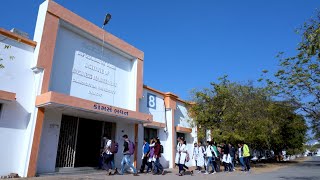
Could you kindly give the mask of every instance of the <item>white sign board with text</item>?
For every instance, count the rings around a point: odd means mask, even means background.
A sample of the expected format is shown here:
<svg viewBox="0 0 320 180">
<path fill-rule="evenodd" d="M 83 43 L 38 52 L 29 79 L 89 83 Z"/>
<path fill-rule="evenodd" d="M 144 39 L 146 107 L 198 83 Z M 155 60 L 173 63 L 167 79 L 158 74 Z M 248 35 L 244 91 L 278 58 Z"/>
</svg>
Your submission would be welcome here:
<svg viewBox="0 0 320 180">
<path fill-rule="evenodd" d="M 106 48 L 102 48 L 102 44 L 99 44 L 83 37 L 66 28 L 60 27 L 59 29 L 55 52 L 50 86 L 50 90 L 96 102 L 132 110 L 135 108 L 136 94 L 136 70 L 134 61 Z"/>
</svg>

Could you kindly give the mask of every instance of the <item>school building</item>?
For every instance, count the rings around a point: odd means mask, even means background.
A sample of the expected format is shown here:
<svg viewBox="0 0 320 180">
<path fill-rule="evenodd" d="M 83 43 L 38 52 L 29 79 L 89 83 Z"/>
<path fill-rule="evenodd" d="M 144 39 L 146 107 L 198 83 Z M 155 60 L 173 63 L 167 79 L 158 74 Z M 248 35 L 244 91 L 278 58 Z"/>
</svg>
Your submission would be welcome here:
<svg viewBox="0 0 320 180">
<path fill-rule="evenodd" d="M 122 135 L 128 134 L 129 138 L 136 143 L 136 152 L 132 159 L 138 170 L 141 162 L 143 138 L 159 137 L 164 147 L 164 152 L 160 162 L 168 169 L 174 166 L 176 138 L 181 135 L 188 141 L 188 153 L 192 153 L 193 143 L 197 141 L 197 129 L 190 125 L 192 120 L 188 115 L 187 103 L 172 93 L 159 91 L 143 84 L 144 52 L 127 43 L 52 1 L 48 0 L 41 4 L 38 15 L 33 40 L 11 31 L 0 29 L 0 47 L 8 47 L 1 50 L 1 57 L 5 68 L 0 70 L 0 176 L 16 173 L 23 177 L 30 177 L 40 174 L 59 172 L 67 168 L 96 167 L 100 153 L 101 139 L 104 134 L 117 141 L 120 145 L 119 152 L 115 155 L 116 167 L 120 168 L 120 162 L 122 158 Z M 186 165 L 192 166 L 194 162 L 190 162 Z"/>
</svg>

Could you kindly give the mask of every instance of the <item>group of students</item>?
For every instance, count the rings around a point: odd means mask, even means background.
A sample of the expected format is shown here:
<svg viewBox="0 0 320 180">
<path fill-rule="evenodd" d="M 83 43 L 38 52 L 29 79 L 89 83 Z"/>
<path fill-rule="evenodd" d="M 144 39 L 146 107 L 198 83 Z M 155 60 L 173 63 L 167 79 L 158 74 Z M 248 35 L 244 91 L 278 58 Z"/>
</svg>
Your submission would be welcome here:
<svg viewBox="0 0 320 180">
<path fill-rule="evenodd" d="M 122 175 L 124 174 L 125 168 L 127 166 L 133 170 L 133 176 L 139 176 L 136 169 L 131 162 L 131 156 L 134 155 L 135 150 L 135 146 L 134 142 L 130 141 L 127 135 L 123 135 L 124 144 L 123 145 L 123 157 L 121 163 L 121 169 L 119 173 L 115 165 L 114 160 L 114 156 L 118 151 L 119 144 L 109 138 L 104 137 L 103 140 L 100 159 L 99 164 L 99 168 L 107 171 L 107 175 L 113 175 L 117 174 Z M 160 174 L 164 175 L 165 172 L 163 167 L 160 162 L 161 153 L 163 153 L 163 146 L 158 138 L 154 138 L 150 140 L 150 144 L 145 140 L 142 148 L 143 152 L 141 169 L 140 168 L 140 173 L 144 173 L 145 166 L 147 166 L 147 174 L 152 170 L 154 175 Z"/>
<path fill-rule="evenodd" d="M 123 157 L 121 163 L 121 169 L 119 173 L 116 167 L 115 169 L 114 156 L 118 151 L 119 146 L 117 142 L 113 141 L 109 138 L 104 137 L 103 140 L 100 159 L 99 164 L 99 168 L 100 168 L 107 171 L 107 175 L 113 175 L 117 174 L 122 175 L 124 174 L 125 166 L 129 166 L 133 170 L 134 174 L 132 175 L 137 176 L 138 176 L 137 171 L 131 162 L 131 155 L 133 155 L 135 151 L 135 146 L 134 142 L 130 141 L 127 135 L 123 135 L 124 144 L 123 145 Z"/>
<path fill-rule="evenodd" d="M 241 166 L 242 170 L 246 172 L 250 171 L 250 151 L 248 145 L 242 142 L 238 144 L 237 150 L 232 144 L 223 143 L 219 145 L 213 141 L 207 141 L 204 147 L 201 142 L 194 144 L 193 157 L 192 157 L 195 161 L 198 173 L 201 173 L 201 167 L 204 167 L 205 174 L 214 174 L 220 171 L 220 165 L 224 166 L 224 172 L 230 172 L 235 171 L 235 163 L 237 158 Z M 210 172 L 210 165 L 213 168 Z"/>
<path fill-rule="evenodd" d="M 204 147 L 201 142 L 194 144 L 193 155 L 191 159 L 187 150 L 187 144 L 183 137 L 178 137 L 178 141 L 176 149 L 175 163 L 179 168 L 179 173 L 176 175 L 183 176 L 188 168 L 185 164 L 194 158 L 196 165 L 196 169 L 200 174 L 203 166 L 206 174 L 214 174 L 220 171 L 220 166 L 223 165 L 225 172 L 231 172 L 235 170 L 235 160 L 238 159 L 243 171 L 250 171 L 250 151 L 248 145 L 239 142 L 237 150 L 232 144 L 223 143 L 219 145 L 213 141 L 207 141 Z M 124 144 L 123 145 L 123 157 L 121 163 L 121 171 L 119 172 L 115 167 L 114 160 L 114 156 L 118 151 L 118 143 L 107 138 L 104 138 L 104 143 L 101 153 L 100 164 L 100 168 L 106 170 L 108 175 L 112 175 L 116 174 L 123 175 L 126 165 L 130 167 L 133 171 L 133 176 L 138 176 L 136 169 L 131 162 L 131 155 L 133 155 L 135 151 L 135 144 L 131 141 L 129 139 L 127 135 L 123 135 Z M 160 162 L 161 155 L 163 152 L 163 147 L 160 142 L 159 138 L 152 138 L 149 143 L 145 138 L 142 148 L 142 164 L 140 169 L 140 173 L 144 173 L 145 167 L 147 167 L 146 174 L 151 172 L 155 175 L 164 175 L 165 171 Z M 193 175 L 193 170 L 191 170 L 189 174 Z M 210 172 L 210 166 L 212 167 Z"/>
</svg>

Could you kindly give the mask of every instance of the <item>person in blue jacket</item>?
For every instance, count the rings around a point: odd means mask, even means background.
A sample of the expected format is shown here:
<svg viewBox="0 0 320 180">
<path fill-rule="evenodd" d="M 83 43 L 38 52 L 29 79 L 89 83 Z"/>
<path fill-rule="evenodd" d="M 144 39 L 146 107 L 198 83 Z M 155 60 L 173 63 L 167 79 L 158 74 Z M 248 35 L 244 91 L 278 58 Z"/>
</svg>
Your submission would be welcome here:
<svg viewBox="0 0 320 180">
<path fill-rule="evenodd" d="M 146 165 L 148 164 L 149 155 L 150 147 L 146 139 L 144 139 L 142 150 L 143 154 L 142 155 L 142 164 L 140 169 L 140 173 L 143 173 Z"/>
</svg>

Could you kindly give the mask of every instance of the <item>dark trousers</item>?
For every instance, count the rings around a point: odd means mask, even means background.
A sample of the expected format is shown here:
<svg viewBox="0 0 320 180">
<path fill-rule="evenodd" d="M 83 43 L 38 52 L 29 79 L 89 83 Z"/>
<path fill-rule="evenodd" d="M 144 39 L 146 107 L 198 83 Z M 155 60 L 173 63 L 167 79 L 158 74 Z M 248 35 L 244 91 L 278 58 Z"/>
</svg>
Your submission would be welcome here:
<svg viewBox="0 0 320 180">
<path fill-rule="evenodd" d="M 148 165 L 148 160 L 149 158 L 145 156 L 142 160 L 141 169 L 140 167 L 140 172 L 143 173 L 146 165 Z"/>
<path fill-rule="evenodd" d="M 219 172 L 220 172 L 220 168 L 221 162 L 219 157 L 218 156 L 215 162 L 216 162 L 216 171 Z"/>
<path fill-rule="evenodd" d="M 160 159 L 158 158 L 156 158 L 156 160 L 154 164 L 154 173 L 159 173 L 157 172 L 161 173 L 163 170 L 163 168 L 161 164 L 160 163 Z"/>
<path fill-rule="evenodd" d="M 102 165 L 102 169 L 107 170 L 112 169 L 112 163 L 111 163 L 113 158 L 113 154 L 104 154 L 103 159 Z"/>
<path fill-rule="evenodd" d="M 224 169 L 225 173 L 226 171 L 230 171 L 230 164 L 225 162 L 223 162 L 224 164 Z"/>
<path fill-rule="evenodd" d="M 200 171 L 201 169 L 200 165 L 199 167 L 196 159 L 195 161 L 197 169 L 196 170 Z"/>
<path fill-rule="evenodd" d="M 251 170 L 250 169 L 250 157 L 244 157 L 244 163 L 246 168 L 244 169 L 247 171 Z"/>
<path fill-rule="evenodd" d="M 148 173 L 153 170 L 153 166 L 152 168 L 153 164 L 153 162 L 152 161 L 147 163 L 148 167 L 147 165 L 147 171 L 146 172 Z"/>
<path fill-rule="evenodd" d="M 181 175 L 184 171 L 184 164 L 178 164 L 179 168 L 179 173 L 181 173 Z"/>
</svg>

